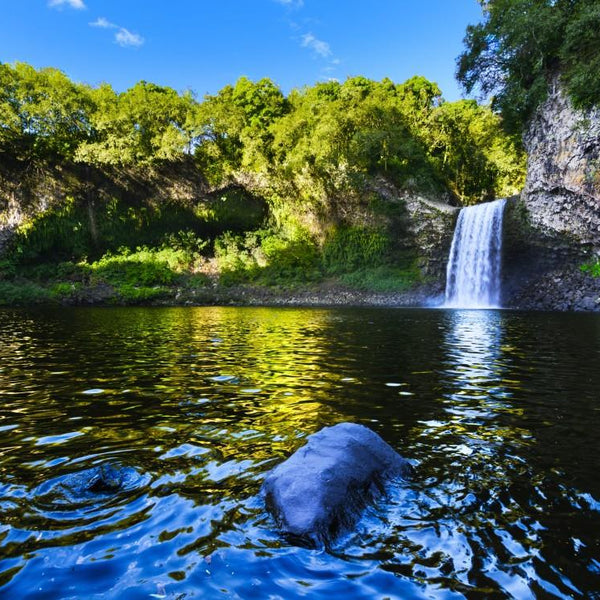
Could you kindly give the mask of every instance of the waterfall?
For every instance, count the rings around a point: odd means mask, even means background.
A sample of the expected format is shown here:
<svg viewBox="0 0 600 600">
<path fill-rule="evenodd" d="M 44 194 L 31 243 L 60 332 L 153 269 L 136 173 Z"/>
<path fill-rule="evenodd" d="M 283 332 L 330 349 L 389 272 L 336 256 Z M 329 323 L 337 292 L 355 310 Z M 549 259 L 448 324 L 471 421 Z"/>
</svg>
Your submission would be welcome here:
<svg viewBox="0 0 600 600">
<path fill-rule="evenodd" d="M 464 208 L 460 211 L 451 247 L 447 270 L 447 277 L 445 299 L 445 307 L 478 308 L 498 307 L 500 300 L 500 274 L 502 239 L 502 223 L 505 199 Z"/>
</svg>

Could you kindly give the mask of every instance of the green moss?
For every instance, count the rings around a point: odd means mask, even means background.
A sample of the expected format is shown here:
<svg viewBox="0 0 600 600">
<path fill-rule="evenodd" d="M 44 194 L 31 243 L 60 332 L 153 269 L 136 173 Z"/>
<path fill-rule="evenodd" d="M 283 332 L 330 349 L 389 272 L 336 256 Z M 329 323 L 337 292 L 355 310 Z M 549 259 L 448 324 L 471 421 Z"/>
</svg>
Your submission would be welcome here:
<svg viewBox="0 0 600 600">
<path fill-rule="evenodd" d="M 587 273 L 593 277 L 600 277 L 600 260 L 597 261 L 586 263 L 580 267 L 583 272 Z"/>
</svg>

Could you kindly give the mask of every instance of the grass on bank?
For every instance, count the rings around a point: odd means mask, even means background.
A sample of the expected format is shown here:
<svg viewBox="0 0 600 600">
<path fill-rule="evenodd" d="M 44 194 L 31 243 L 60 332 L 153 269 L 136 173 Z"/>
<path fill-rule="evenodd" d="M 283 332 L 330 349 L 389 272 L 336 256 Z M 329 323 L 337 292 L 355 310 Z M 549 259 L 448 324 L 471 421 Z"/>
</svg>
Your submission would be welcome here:
<svg viewBox="0 0 600 600">
<path fill-rule="evenodd" d="M 212 244 L 181 232 L 158 247 L 141 246 L 135 249 L 122 248 L 115 252 L 108 252 L 95 261 L 86 260 L 24 264 L 6 258 L 0 262 L 0 305 L 24 305 L 46 303 L 95 303 L 144 304 L 191 296 L 200 290 L 207 294 L 216 288 L 223 290 L 233 286 L 274 287 L 284 291 L 308 285 L 314 286 L 324 281 L 360 291 L 390 292 L 406 290 L 423 280 L 413 255 L 393 251 L 387 239 L 379 232 L 363 228 L 347 228 L 333 232 L 321 247 L 304 232 L 298 231 L 286 236 L 267 230 L 260 230 L 241 235 L 226 233 L 216 238 Z"/>
</svg>

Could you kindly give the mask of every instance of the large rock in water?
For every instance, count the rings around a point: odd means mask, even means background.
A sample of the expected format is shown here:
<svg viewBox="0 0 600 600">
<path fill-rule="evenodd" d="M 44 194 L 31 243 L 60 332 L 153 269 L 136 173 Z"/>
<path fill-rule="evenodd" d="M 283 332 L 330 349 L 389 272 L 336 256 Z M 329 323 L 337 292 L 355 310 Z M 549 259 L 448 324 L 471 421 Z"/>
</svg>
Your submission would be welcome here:
<svg viewBox="0 0 600 600">
<path fill-rule="evenodd" d="M 329 542 L 339 532 L 352 526 L 363 508 L 381 489 L 386 480 L 399 476 L 405 478 L 410 477 L 413 471 L 412 466 L 389 446 L 382 438 L 371 430 L 358 424 L 342 423 L 322 430 L 308 437 L 307 443 L 267 475 L 262 487 L 267 507 L 272 513 L 284 533 L 293 540 L 310 545 Z"/>
</svg>

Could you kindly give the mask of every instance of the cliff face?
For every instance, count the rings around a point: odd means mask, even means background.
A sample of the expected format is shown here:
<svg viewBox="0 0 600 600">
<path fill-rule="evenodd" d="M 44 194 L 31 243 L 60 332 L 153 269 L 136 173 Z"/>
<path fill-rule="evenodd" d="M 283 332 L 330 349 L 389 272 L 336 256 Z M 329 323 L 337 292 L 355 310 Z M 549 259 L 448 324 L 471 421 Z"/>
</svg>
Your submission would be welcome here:
<svg viewBox="0 0 600 600">
<path fill-rule="evenodd" d="M 460 208 L 451 205 L 447 194 L 420 193 L 415 190 L 401 190 L 382 177 L 377 177 L 371 181 L 370 188 L 390 206 L 399 204 L 403 207 L 402 232 L 406 246 L 414 249 L 419 258 L 419 267 L 427 279 L 432 295 L 441 295 L 445 289 L 446 267 L 456 222 Z"/>
<path fill-rule="evenodd" d="M 528 154 L 527 177 L 522 197 L 529 214 L 532 225 L 546 235 L 564 235 L 577 245 L 590 247 L 596 251 L 600 252 L 600 110 L 577 111 L 555 81 L 546 102 L 541 106 L 524 136 L 524 143 Z"/>
<path fill-rule="evenodd" d="M 505 216 L 504 304 L 511 307 L 556 310 L 600 310 L 600 278 L 594 278 L 579 269 L 583 263 L 600 256 L 600 110 L 579 111 L 574 108 L 556 81 L 551 87 L 548 98 L 537 112 L 524 136 L 524 143 L 528 154 L 527 179 L 520 200 L 510 205 Z"/>
</svg>

